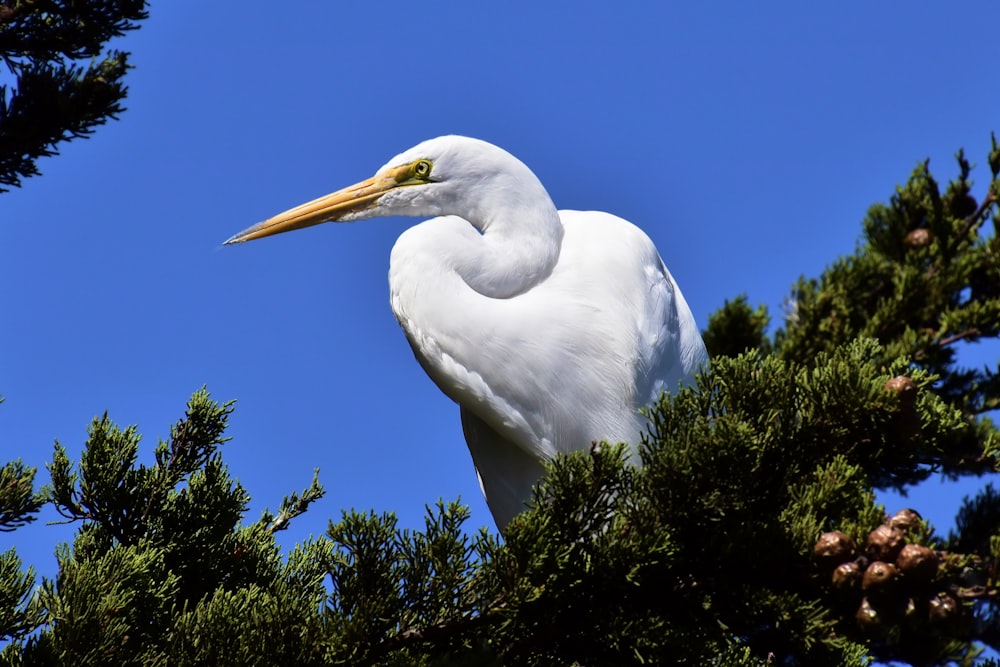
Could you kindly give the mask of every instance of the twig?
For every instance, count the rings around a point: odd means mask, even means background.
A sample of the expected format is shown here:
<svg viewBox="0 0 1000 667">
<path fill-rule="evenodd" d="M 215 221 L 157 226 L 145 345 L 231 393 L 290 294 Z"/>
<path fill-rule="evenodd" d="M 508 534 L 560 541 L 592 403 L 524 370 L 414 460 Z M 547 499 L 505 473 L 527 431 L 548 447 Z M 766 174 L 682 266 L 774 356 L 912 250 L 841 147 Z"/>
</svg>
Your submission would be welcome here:
<svg viewBox="0 0 1000 667">
<path fill-rule="evenodd" d="M 975 336 L 981 336 L 982 332 L 977 328 L 973 327 L 966 330 L 938 340 L 931 343 L 935 347 L 944 347 L 961 340 Z M 913 357 L 915 361 L 919 361 L 927 356 L 925 349 L 920 349 L 915 352 Z"/>
<path fill-rule="evenodd" d="M 943 347 L 972 336 L 977 336 L 981 335 L 981 331 L 977 328 L 973 327 L 964 331 L 945 338 L 941 339 L 936 343 L 939 347 Z"/>
</svg>

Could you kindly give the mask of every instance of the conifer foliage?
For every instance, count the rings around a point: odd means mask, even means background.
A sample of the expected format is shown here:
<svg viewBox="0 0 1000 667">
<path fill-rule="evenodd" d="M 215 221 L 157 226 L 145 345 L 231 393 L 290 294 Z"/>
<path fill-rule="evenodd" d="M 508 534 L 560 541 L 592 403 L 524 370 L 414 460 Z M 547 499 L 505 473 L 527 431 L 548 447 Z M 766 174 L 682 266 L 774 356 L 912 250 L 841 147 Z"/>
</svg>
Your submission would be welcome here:
<svg viewBox="0 0 1000 667">
<path fill-rule="evenodd" d="M 10 0 L 0 4 L 0 63 L 16 81 L 13 86 L 0 86 L 0 192 L 19 186 L 22 178 L 37 175 L 36 158 L 55 154 L 57 144 L 91 134 L 95 128 L 120 113 L 126 92 L 124 77 L 129 67 L 127 53 L 113 50 L 105 51 L 106 42 L 138 27 L 138 21 L 147 17 L 145 0 L 93 0 L 86 2 L 67 0 Z"/>
<path fill-rule="evenodd" d="M 233 408 L 198 391 L 148 465 L 139 463 L 139 436 L 134 428 L 118 428 L 106 415 L 94 421 L 78 462 L 57 443 L 43 492 L 33 490 L 34 471 L 14 461 L 0 471 L 0 530 L 12 530 L 30 520 L 44 501 L 80 526 L 73 543 L 58 550 L 59 573 L 38 587 L 11 550 L 0 559 L 0 633 L 9 640 L 0 661 L 12 664 L 498 665 L 580 664 L 863 665 L 874 659 L 919 665 L 974 664 L 983 645 L 1000 649 L 997 572 L 1000 567 L 1000 495 L 990 484 L 963 505 L 953 531 L 943 536 L 919 516 L 919 508 L 884 508 L 874 501 L 876 488 L 907 488 L 933 475 L 982 475 L 997 471 L 1000 435 L 988 416 L 1000 403 L 999 369 L 962 367 L 959 346 L 1000 336 L 1000 243 L 997 239 L 1000 149 L 994 139 L 987 159 L 992 181 L 975 200 L 968 161 L 958 153 L 958 175 L 942 192 L 923 162 L 887 203 L 870 208 L 856 252 L 835 262 L 816 279 L 796 282 L 783 326 L 768 337 L 769 313 L 738 296 L 713 315 L 705 336 L 714 361 L 697 386 L 650 407 L 651 431 L 641 444 L 642 467 L 627 465 L 624 446 L 604 444 L 554 462 L 527 510 L 510 524 L 502 539 L 486 531 L 467 532 L 465 507 L 440 501 L 428 509 L 422 530 L 402 529 L 393 515 L 347 511 L 320 536 L 282 555 L 273 538 L 324 493 L 318 479 L 253 522 L 247 519 L 248 494 L 223 464 L 226 422 Z"/>
</svg>

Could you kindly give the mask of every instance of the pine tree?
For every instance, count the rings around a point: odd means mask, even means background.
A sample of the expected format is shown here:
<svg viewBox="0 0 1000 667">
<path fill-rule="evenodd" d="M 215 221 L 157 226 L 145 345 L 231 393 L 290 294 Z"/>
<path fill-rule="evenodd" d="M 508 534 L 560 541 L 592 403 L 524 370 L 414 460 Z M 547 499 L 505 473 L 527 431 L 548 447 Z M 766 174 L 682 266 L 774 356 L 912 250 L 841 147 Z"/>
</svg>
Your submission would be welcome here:
<svg viewBox="0 0 1000 667">
<path fill-rule="evenodd" d="M 0 476 L 0 528 L 9 529 L 30 519 L 43 499 L 80 527 L 72 544 L 59 548 L 59 573 L 29 596 L 33 578 L 14 560 L 3 560 L 0 626 L 9 640 L 0 662 L 30 665 L 116 664 L 387 665 L 616 665 L 643 664 L 776 665 L 866 665 L 873 659 L 921 665 L 974 664 L 983 645 L 999 649 L 1000 494 L 989 485 L 960 509 L 954 531 L 941 536 L 910 507 L 888 513 L 875 499 L 876 489 L 905 489 L 933 475 L 979 475 L 997 470 L 1000 434 L 988 417 L 1000 400 L 997 370 L 961 368 L 955 346 L 1000 336 L 1000 148 L 994 138 L 988 160 L 992 180 L 979 202 L 972 198 L 971 166 L 960 151 L 957 176 L 942 192 L 923 162 L 887 203 L 870 208 L 856 252 L 833 263 L 818 278 L 795 283 L 783 326 L 768 336 L 769 313 L 738 296 L 713 315 L 705 335 L 714 362 L 697 386 L 653 405 L 640 468 L 628 466 L 623 445 L 606 445 L 553 461 L 529 508 L 499 536 L 463 531 L 469 511 L 455 502 L 429 506 L 423 530 L 400 529 L 393 515 L 346 511 L 325 533 L 282 556 L 273 538 L 324 493 L 318 479 L 254 521 L 247 522 L 248 492 L 229 474 L 222 457 L 231 403 L 219 404 L 199 390 L 148 466 L 138 464 L 139 434 L 102 416 L 94 421 L 78 462 L 57 443 L 43 497 L 32 490 L 33 472 L 14 462 Z"/>
<path fill-rule="evenodd" d="M 138 27 L 137 22 L 147 17 L 145 0 L 88 0 L 84 2 L 61 0 L 16 0 L 0 4 L 0 62 L 17 83 L 10 88 L 0 85 L 0 193 L 21 185 L 21 179 L 38 174 L 36 158 L 55 154 L 59 143 L 88 136 L 109 118 L 116 118 L 123 110 L 122 102 L 127 92 L 123 79 L 129 67 L 127 52 L 104 49 L 108 41 Z"/>
</svg>

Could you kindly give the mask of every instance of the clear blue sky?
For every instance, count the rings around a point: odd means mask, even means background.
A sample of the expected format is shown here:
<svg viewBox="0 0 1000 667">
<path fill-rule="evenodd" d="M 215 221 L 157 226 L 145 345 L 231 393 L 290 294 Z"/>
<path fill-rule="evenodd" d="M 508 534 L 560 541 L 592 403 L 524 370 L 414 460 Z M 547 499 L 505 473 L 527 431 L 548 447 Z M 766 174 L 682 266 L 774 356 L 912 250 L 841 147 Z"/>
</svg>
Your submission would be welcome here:
<svg viewBox="0 0 1000 667">
<path fill-rule="evenodd" d="M 397 512 L 404 526 L 419 526 L 425 503 L 460 497 L 472 506 L 471 528 L 491 524 L 461 433 L 457 408 L 423 375 L 390 311 L 386 278 L 390 248 L 410 218 L 323 226 L 238 247 L 220 247 L 228 236 L 278 211 L 367 177 L 390 156 L 424 139 L 447 133 L 468 134 L 500 144 L 534 168 L 560 208 L 608 210 L 638 223 L 654 239 L 699 321 L 742 292 L 777 315 L 793 281 L 853 250 L 867 206 L 886 199 L 919 161 L 929 156 L 942 182 L 954 173 L 951 155 L 962 145 L 984 166 L 990 130 L 1000 130 L 995 40 L 981 26 L 995 25 L 1000 9 L 993 1 L 954 3 L 632 3 L 549 2 L 209 3 L 153 2 L 149 21 L 114 46 L 133 52 L 128 111 L 88 141 L 75 141 L 38 165 L 45 174 L 0 197 L 0 357 L 0 460 L 18 457 L 42 468 L 56 438 L 78 456 L 89 420 L 107 409 L 120 425 L 139 424 L 148 454 L 202 384 L 219 400 L 239 399 L 224 458 L 254 498 L 250 520 L 308 482 L 318 466 L 329 495 L 281 536 L 286 545 L 322 531 L 346 507 Z M 39 523 L 0 538 L 0 550 L 13 540 L 26 559 L 51 574 L 53 545 L 71 532 Z M 956 492 L 933 482 L 912 502 L 945 530 L 957 504 Z M 989 178 L 985 166 L 976 173 L 980 195 Z"/>
</svg>

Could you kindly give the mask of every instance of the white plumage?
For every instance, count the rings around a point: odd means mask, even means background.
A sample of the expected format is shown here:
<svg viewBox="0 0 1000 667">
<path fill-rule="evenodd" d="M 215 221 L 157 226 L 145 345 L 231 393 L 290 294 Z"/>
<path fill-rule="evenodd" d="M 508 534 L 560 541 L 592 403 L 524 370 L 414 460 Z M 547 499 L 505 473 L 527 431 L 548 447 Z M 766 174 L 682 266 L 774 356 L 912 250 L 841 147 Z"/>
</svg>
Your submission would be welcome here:
<svg viewBox="0 0 1000 667">
<path fill-rule="evenodd" d="M 393 215 L 440 216 L 411 227 L 400 236 L 391 253 L 389 279 L 392 308 L 423 368 L 441 390 L 461 406 L 463 428 L 485 497 L 499 527 L 503 528 L 523 507 L 548 458 L 590 446 L 596 440 L 638 442 L 647 420 L 638 411 L 656 400 L 662 390 L 675 391 L 708 361 L 693 315 L 646 233 L 621 218 L 602 212 L 558 211 L 540 182 L 523 163 L 496 146 L 474 139 L 450 135 L 426 141 L 393 158 L 370 179 L 271 218 L 227 240 L 235 243 L 320 223 Z"/>
</svg>

